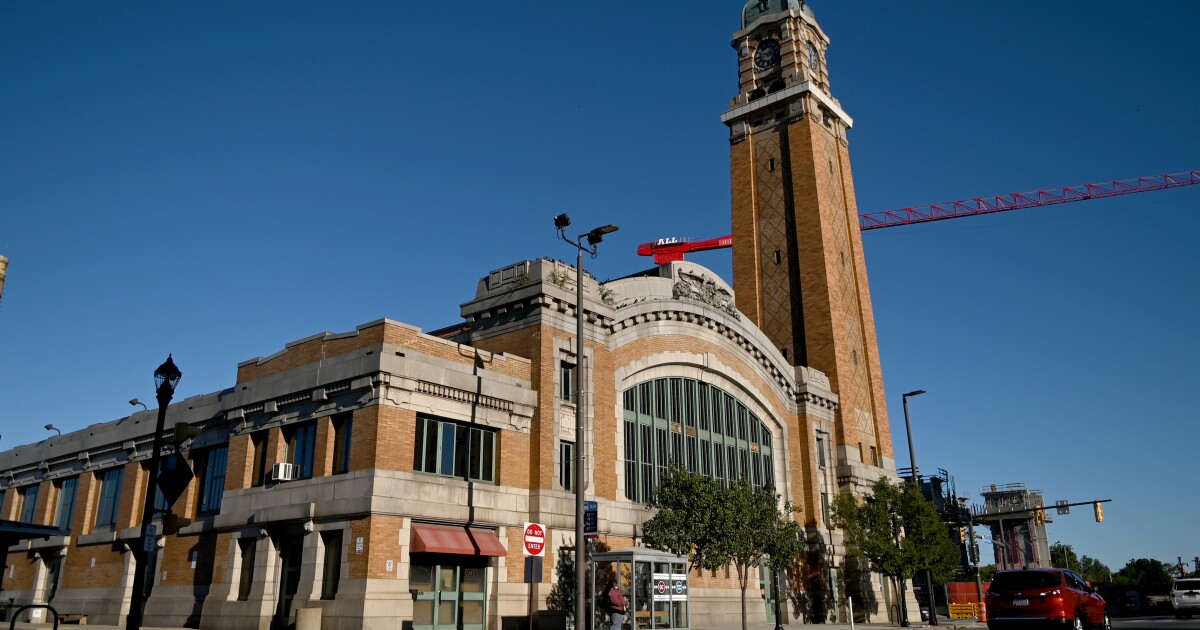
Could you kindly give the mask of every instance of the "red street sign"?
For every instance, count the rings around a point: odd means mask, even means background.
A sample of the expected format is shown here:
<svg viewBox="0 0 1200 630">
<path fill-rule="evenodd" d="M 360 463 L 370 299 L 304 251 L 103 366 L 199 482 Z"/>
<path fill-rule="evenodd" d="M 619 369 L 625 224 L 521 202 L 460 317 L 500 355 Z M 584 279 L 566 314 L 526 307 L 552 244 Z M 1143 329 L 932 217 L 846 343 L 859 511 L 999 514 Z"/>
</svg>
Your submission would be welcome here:
<svg viewBox="0 0 1200 630">
<path fill-rule="evenodd" d="M 658 593 L 663 594 L 667 593 L 667 582 L 659 580 L 657 584 L 657 589 Z"/>
<path fill-rule="evenodd" d="M 526 523 L 523 534 L 523 542 L 524 554 L 528 556 L 544 556 L 545 552 L 545 532 L 543 526 L 537 523 Z"/>
</svg>

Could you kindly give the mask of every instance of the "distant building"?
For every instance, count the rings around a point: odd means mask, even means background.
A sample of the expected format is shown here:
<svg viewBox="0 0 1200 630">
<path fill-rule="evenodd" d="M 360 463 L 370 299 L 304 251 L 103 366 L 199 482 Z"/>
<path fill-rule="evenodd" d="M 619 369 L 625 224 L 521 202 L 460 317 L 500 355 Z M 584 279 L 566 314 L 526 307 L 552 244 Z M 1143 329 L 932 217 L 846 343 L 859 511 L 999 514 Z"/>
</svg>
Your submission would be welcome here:
<svg viewBox="0 0 1200 630">
<path fill-rule="evenodd" d="M 991 485 L 980 490 L 980 494 L 985 500 L 983 511 L 975 516 L 990 528 L 997 569 L 1054 567 L 1050 552 L 1045 523 L 1052 522 L 1052 515 L 1044 509 L 1037 509 L 1045 506 L 1042 491 L 1028 489 L 1022 483 L 1012 483 L 1001 486 Z"/>
</svg>

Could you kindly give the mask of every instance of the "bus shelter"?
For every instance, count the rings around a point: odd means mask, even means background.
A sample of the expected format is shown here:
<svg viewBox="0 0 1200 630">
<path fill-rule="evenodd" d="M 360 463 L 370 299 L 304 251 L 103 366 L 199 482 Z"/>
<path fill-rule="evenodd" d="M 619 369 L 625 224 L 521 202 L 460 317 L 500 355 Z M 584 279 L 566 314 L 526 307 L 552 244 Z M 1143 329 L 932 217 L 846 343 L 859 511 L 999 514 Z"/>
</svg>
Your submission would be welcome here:
<svg viewBox="0 0 1200 630">
<path fill-rule="evenodd" d="M 630 630 L 657 629 L 690 629 L 689 588 L 687 557 L 643 547 L 632 547 L 623 549 L 592 554 L 591 589 L 591 616 L 595 621 L 594 628 L 608 628 L 607 614 L 595 608 L 605 586 L 610 580 L 619 587 L 627 601 L 629 614 L 624 626 Z"/>
</svg>

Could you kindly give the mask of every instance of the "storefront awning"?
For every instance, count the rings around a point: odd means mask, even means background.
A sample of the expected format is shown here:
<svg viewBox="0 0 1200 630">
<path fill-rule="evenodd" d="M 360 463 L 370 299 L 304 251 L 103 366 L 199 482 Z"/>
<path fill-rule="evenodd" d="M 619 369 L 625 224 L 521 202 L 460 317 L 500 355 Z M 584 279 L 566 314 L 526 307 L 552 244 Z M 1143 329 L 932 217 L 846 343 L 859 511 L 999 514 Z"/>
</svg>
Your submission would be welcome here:
<svg viewBox="0 0 1200 630">
<path fill-rule="evenodd" d="M 494 531 L 460 526 L 455 526 L 416 523 L 412 524 L 411 551 L 417 553 L 441 553 L 480 556 L 506 556 L 507 552 Z"/>
</svg>

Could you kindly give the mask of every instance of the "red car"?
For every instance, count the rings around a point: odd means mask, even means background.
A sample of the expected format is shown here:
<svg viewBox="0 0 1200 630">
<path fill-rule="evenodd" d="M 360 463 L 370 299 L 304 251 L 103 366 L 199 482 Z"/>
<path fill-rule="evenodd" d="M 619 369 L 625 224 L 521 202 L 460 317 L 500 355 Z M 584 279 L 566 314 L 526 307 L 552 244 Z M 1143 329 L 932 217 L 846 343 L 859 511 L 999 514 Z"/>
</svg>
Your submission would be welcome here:
<svg viewBox="0 0 1200 630">
<path fill-rule="evenodd" d="M 1028 625 L 1032 622 L 1043 622 L 1067 626 L 1074 630 L 1088 628 L 1112 630 L 1105 601 L 1085 580 L 1072 571 L 1055 568 L 1015 570 L 998 572 L 992 581 L 986 596 L 988 627 L 992 630 Z"/>
</svg>

